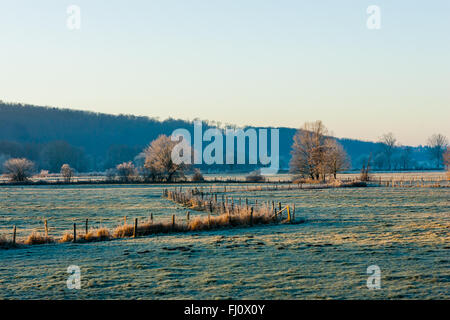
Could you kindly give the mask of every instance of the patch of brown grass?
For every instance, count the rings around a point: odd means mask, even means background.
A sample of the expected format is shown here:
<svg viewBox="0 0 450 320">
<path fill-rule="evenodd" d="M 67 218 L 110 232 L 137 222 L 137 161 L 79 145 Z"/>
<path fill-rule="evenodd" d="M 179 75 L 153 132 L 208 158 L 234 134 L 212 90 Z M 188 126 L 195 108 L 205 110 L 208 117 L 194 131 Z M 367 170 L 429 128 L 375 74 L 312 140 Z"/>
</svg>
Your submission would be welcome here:
<svg viewBox="0 0 450 320">
<path fill-rule="evenodd" d="M 134 230 L 134 226 L 129 224 L 125 224 L 119 226 L 114 229 L 113 234 L 114 237 L 117 238 L 131 237 L 133 234 Z"/>
<path fill-rule="evenodd" d="M 49 243 L 53 243 L 55 242 L 53 238 L 46 236 L 40 234 L 36 232 L 32 232 L 25 241 L 24 243 L 28 245 L 45 244 Z"/>
<path fill-rule="evenodd" d="M 99 241 L 103 241 L 108 240 L 111 238 L 111 234 L 107 228 L 98 228 L 100 229 L 95 229 L 90 231 L 86 234 L 80 236 L 80 240 L 87 241 L 85 242 Z"/>
<path fill-rule="evenodd" d="M 299 177 L 295 177 L 292 181 L 293 184 L 319 184 L 324 182 L 320 180 L 317 180 L 309 178 Z"/>
<path fill-rule="evenodd" d="M 73 235 L 70 233 L 68 232 L 67 231 L 59 241 L 61 243 L 68 242 L 72 242 L 73 240 Z"/>
</svg>

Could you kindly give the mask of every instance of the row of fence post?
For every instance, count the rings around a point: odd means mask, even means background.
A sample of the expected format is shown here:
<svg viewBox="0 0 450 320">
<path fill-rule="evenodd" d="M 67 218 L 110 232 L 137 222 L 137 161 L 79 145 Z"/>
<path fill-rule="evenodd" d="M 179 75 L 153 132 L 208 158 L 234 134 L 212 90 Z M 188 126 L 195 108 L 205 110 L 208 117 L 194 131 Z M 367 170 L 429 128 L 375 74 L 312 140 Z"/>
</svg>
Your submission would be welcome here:
<svg viewBox="0 0 450 320">
<path fill-rule="evenodd" d="M 276 212 L 275 207 L 275 203 L 276 202 L 272 201 L 272 210 L 274 214 L 275 219 L 278 219 L 278 214 L 281 213 L 282 207 L 281 202 L 278 202 L 278 212 Z M 290 222 L 294 221 L 295 217 L 295 205 L 294 203 L 292 215 L 289 206 L 286 206 L 287 211 L 288 215 L 288 221 Z M 133 237 L 136 238 L 138 234 L 138 218 L 135 218 L 134 222 L 133 231 Z M 77 226 L 75 222 L 73 225 L 73 242 L 77 242 Z M 48 237 L 49 233 L 48 222 L 46 218 L 44 221 L 44 228 L 45 236 Z M 252 227 L 253 223 L 253 215 L 254 209 L 252 205 L 250 208 L 249 223 Z M 17 228 L 14 225 L 13 230 L 13 245 L 17 244 L 16 243 Z M 85 234 L 89 234 L 89 219 L 85 219 Z M 172 230 L 174 230 L 176 222 L 175 213 L 172 216 Z M 209 213 L 208 211 L 208 225 L 211 226 L 211 217 L 210 212 L 212 212 L 211 208 Z M 186 222 L 189 223 L 190 219 L 190 214 L 189 210 L 186 214 Z M 249 206 L 248 198 L 246 198 L 245 203 L 248 212 Z M 153 213 L 150 213 L 150 220 L 153 224 Z M 128 217 L 124 216 L 124 224 L 127 225 L 127 218 Z M 217 194 L 215 194 L 215 201 L 217 201 Z M 232 198 L 232 206 L 234 206 L 234 201 Z M 239 204 L 241 204 L 241 198 L 239 198 Z M 225 206 L 225 201 L 221 203 Z M 257 199 L 255 204 L 257 207 Z M 164 194 L 167 195 L 166 190 Z M 229 201 L 227 197 L 226 202 Z M 231 219 L 230 215 L 228 219 Z"/>
</svg>

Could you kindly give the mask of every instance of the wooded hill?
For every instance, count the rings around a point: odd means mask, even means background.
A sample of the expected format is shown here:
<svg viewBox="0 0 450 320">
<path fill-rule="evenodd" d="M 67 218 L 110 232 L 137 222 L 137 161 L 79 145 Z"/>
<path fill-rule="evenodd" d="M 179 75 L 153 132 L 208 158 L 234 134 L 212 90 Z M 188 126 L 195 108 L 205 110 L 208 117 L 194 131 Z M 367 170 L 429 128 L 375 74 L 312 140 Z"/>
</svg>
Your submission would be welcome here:
<svg viewBox="0 0 450 320">
<path fill-rule="evenodd" d="M 61 165 L 67 162 L 79 172 L 100 171 L 114 167 L 121 162 L 133 160 L 149 143 L 161 134 L 170 135 L 175 129 L 185 128 L 192 132 L 193 128 L 193 122 L 175 119 L 168 119 L 163 121 L 153 118 L 128 115 L 112 115 L 92 112 L 0 102 L 0 163 L 11 157 L 25 157 L 35 162 L 39 169 L 46 169 L 52 172 L 59 172 Z M 371 152 L 374 160 L 381 149 L 381 143 L 376 143 L 350 139 L 338 139 L 351 158 L 353 169 L 358 169 Z M 297 129 L 280 127 L 280 164 L 282 169 L 288 169 L 289 164 L 292 139 Z M 396 169 L 419 169 L 427 161 L 425 148 L 411 148 L 412 153 L 407 167 L 403 168 L 400 160 Z M 228 170 L 235 170 L 244 171 L 254 169 L 254 166 L 235 165 L 229 166 L 205 167 L 201 169 Z M 215 127 L 215 122 L 204 122 L 204 130 L 210 127 Z M 303 120 L 299 118 L 299 127 L 303 124 Z"/>
</svg>

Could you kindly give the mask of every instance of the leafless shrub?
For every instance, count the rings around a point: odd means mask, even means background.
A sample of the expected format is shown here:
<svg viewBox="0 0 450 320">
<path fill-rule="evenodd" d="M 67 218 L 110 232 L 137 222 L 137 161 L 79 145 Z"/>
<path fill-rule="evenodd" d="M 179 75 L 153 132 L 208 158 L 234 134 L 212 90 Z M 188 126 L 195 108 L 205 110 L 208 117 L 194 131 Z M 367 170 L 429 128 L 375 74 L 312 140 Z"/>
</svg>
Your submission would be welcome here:
<svg viewBox="0 0 450 320">
<path fill-rule="evenodd" d="M 262 175 L 261 174 L 261 169 L 260 171 L 259 169 L 252 172 L 248 175 L 246 177 L 246 182 L 263 182 L 265 181 L 265 177 Z"/>
<path fill-rule="evenodd" d="M 363 166 L 361 170 L 360 177 L 360 181 L 365 182 L 370 181 L 370 170 L 371 154 L 368 159 L 366 164 L 363 164 Z"/>
<path fill-rule="evenodd" d="M 34 163 L 24 158 L 14 158 L 6 161 L 3 166 L 4 171 L 11 181 L 16 182 L 22 182 L 26 181 L 32 175 L 34 168 Z"/>
<path fill-rule="evenodd" d="M 136 170 L 134 165 L 131 161 L 129 162 L 125 162 L 121 164 L 117 165 L 116 169 L 119 177 L 122 182 L 128 182 L 133 181 L 136 177 Z"/>
<path fill-rule="evenodd" d="M 41 170 L 39 174 L 38 173 L 38 177 L 43 178 L 45 178 L 49 176 L 49 171 L 47 170 Z"/>
<path fill-rule="evenodd" d="M 61 168 L 61 175 L 66 183 L 70 183 L 72 178 L 74 174 L 74 170 L 67 164 L 63 164 Z"/>
</svg>

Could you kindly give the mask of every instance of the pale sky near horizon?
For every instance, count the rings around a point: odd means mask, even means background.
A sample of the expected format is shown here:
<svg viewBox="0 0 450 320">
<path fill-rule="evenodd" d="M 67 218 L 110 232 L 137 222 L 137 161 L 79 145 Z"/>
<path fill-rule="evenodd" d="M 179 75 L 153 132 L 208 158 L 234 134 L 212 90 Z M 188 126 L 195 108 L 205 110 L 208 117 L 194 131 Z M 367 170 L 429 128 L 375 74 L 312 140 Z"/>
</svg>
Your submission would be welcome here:
<svg viewBox="0 0 450 320">
<path fill-rule="evenodd" d="M 241 125 L 254 125 L 299 127 L 306 121 L 321 120 L 336 136 L 375 141 L 384 133 L 393 132 L 401 144 L 415 145 L 424 144 L 432 133 L 441 133 L 450 138 L 450 0 L 423 1 L 388 0 L 355 1 L 295 0 L 153 0 L 145 1 L 53 0 L 0 0 L 0 100 L 110 113 L 143 115 L 163 119 L 170 117 L 190 120 L 197 118 Z M 79 5 L 81 12 L 81 30 L 69 30 L 66 25 L 68 5 Z M 366 25 L 368 5 L 378 5 L 381 10 L 381 30 L 369 30 Z"/>
</svg>

